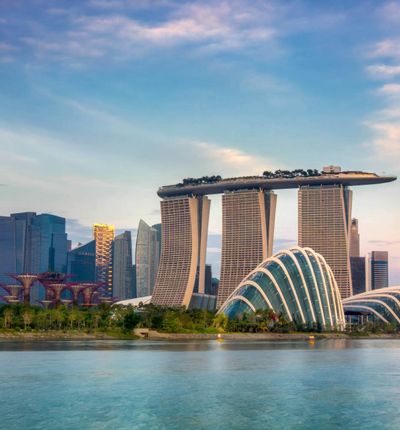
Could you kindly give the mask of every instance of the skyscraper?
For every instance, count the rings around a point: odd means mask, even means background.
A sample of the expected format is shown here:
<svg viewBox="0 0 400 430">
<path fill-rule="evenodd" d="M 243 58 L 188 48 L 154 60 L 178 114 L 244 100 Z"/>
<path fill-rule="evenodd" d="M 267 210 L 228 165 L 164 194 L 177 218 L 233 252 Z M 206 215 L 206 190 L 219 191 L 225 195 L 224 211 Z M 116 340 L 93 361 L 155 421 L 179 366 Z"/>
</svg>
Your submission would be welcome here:
<svg viewBox="0 0 400 430">
<path fill-rule="evenodd" d="M 19 274 L 28 273 L 32 273 L 36 274 L 48 271 L 66 272 L 68 243 L 67 236 L 65 229 L 65 218 L 49 214 L 37 214 L 33 212 L 26 212 L 12 214 L 8 217 L 0 217 L 0 274 L 11 273 Z M 35 304 L 38 299 L 42 298 L 43 293 L 38 286 L 33 286 L 31 293 L 31 303 Z M 1 280 L 4 282 L 11 282 L 8 278 L 3 275 Z"/>
<path fill-rule="evenodd" d="M 389 283 L 388 268 L 388 251 L 372 251 L 369 257 L 370 262 L 369 263 L 371 289 L 373 290 L 388 287 Z"/>
<path fill-rule="evenodd" d="M 300 247 L 309 247 L 318 253 L 322 254 L 328 264 L 332 269 L 343 299 L 352 295 L 352 284 L 349 253 L 350 226 L 352 198 L 352 192 L 342 185 L 320 185 L 318 186 L 303 186 L 299 188 L 298 205 L 298 241 Z"/>
<path fill-rule="evenodd" d="M 217 308 L 221 306 L 246 275 L 260 263 L 272 254 L 275 215 L 277 196 L 272 191 L 258 190 L 243 190 L 232 192 L 225 192 L 222 197 L 222 208 L 223 212 L 222 235 L 221 270 L 220 282 L 218 291 Z"/>
<path fill-rule="evenodd" d="M 134 264 L 131 269 L 131 282 L 132 280 L 131 287 L 131 297 L 134 298 L 138 297 L 137 293 L 136 280 L 136 265 Z"/>
<path fill-rule="evenodd" d="M 130 230 L 125 232 L 115 237 L 113 244 L 113 296 L 121 300 L 132 298 L 132 243 Z"/>
<path fill-rule="evenodd" d="M 358 229 L 358 220 L 354 218 L 353 218 L 351 223 L 350 234 L 350 257 L 360 257 L 360 237 Z"/>
<path fill-rule="evenodd" d="M 210 200 L 205 196 L 185 196 L 169 198 L 161 201 L 162 233 L 162 243 L 161 258 L 152 300 L 153 304 L 178 307 L 182 306 L 189 306 L 195 283 L 197 270 L 199 267 L 199 292 L 204 292 L 205 272 L 205 263 L 210 205 Z"/>
<path fill-rule="evenodd" d="M 74 282 L 95 282 L 96 278 L 96 245 L 94 239 L 86 244 L 80 245 L 68 252 L 68 257 L 67 272 L 69 276 L 69 281 Z"/>
<path fill-rule="evenodd" d="M 114 226 L 105 224 L 94 224 L 93 229 L 96 246 L 96 281 L 101 283 L 104 285 L 101 289 L 103 293 L 109 296 L 112 296 L 112 275 L 113 271 L 112 264 L 112 247 L 114 236 Z"/>
<path fill-rule="evenodd" d="M 143 297 L 152 295 L 156 280 L 160 257 L 160 246 L 159 233 L 157 228 L 151 227 L 144 221 L 140 220 L 137 233 L 135 257 L 136 275 L 136 285 L 137 297 Z"/>
<path fill-rule="evenodd" d="M 350 257 L 352 279 L 353 295 L 359 294 L 365 292 L 367 283 L 366 278 L 366 257 Z"/>
</svg>

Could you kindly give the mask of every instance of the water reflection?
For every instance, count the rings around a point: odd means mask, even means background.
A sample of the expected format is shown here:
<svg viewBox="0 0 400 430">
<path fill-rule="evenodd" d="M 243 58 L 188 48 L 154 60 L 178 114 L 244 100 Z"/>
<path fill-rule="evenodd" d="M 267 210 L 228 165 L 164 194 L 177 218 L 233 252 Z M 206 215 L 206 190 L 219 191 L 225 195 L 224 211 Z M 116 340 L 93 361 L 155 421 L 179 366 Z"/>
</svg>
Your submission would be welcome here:
<svg viewBox="0 0 400 430">
<path fill-rule="evenodd" d="M 305 350 L 328 349 L 369 348 L 400 348 L 400 340 L 396 339 L 317 339 L 312 342 L 305 340 L 225 340 L 222 342 L 216 339 L 214 340 L 189 340 L 181 341 L 177 340 L 165 341 L 135 340 L 0 340 L 0 351 L 64 351 L 73 350 L 77 351 L 96 350 L 116 350 L 169 351 L 184 352 L 209 351 L 218 350 L 222 351 L 273 350 Z"/>
</svg>

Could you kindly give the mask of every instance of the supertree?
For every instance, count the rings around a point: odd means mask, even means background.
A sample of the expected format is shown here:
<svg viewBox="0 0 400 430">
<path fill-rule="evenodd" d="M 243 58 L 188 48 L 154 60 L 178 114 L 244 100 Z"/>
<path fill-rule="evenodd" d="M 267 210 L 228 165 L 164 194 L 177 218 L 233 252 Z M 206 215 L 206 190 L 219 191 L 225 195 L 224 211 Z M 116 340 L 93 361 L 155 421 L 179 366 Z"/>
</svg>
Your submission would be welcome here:
<svg viewBox="0 0 400 430">
<path fill-rule="evenodd" d="M 15 299 L 19 299 L 20 293 L 23 288 L 23 286 L 19 284 L 14 284 L 16 285 L 3 285 L 2 288 L 4 289 L 9 293 L 10 297 L 14 297 Z"/>
<path fill-rule="evenodd" d="M 83 305 L 86 306 L 91 306 L 93 305 L 92 300 L 93 293 L 99 288 L 102 286 L 100 283 L 79 283 L 82 288 L 83 295 L 84 301 Z"/>
<path fill-rule="evenodd" d="M 6 296 L 1 296 L 0 298 L 6 300 L 7 303 L 13 304 L 20 303 L 20 301 L 16 296 L 10 295 L 4 295 Z"/>
<path fill-rule="evenodd" d="M 61 299 L 61 303 L 67 307 L 73 302 L 71 299 Z"/>
<path fill-rule="evenodd" d="M 25 305 L 29 305 L 30 303 L 30 292 L 31 288 L 33 285 L 38 279 L 38 275 L 32 274 L 21 274 L 19 275 L 9 275 L 12 277 L 22 284 L 23 288 L 23 301 Z"/>
<path fill-rule="evenodd" d="M 78 305 L 78 300 L 80 292 L 85 288 L 82 284 L 77 284 L 73 283 L 75 284 L 70 284 L 68 285 L 68 289 L 72 292 L 73 298 L 73 303 L 74 305 Z"/>
<path fill-rule="evenodd" d="M 45 289 L 45 296 L 46 300 L 54 300 L 54 290 L 49 287 L 54 284 L 64 284 L 69 275 L 63 274 L 65 273 L 55 272 L 44 272 L 38 275 L 38 280 L 41 282 Z"/>
<path fill-rule="evenodd" d="M 68 287 L 66 284 L 58 283 L 53 283 L 45 286 L 49 288 L 54 292 L 54 300 L 56 305 L 58 305 L 61 301 L 61 293 Z"/>
<path fill-rule="evenodd" d="M 50 305 L 54 304 L 53 303 L 53 300 L 49 300 L 45 299 L 46 300 L 40 300 L 39 303 L 41 303 L 44 309 L 49 309 Z"/>
</svg>

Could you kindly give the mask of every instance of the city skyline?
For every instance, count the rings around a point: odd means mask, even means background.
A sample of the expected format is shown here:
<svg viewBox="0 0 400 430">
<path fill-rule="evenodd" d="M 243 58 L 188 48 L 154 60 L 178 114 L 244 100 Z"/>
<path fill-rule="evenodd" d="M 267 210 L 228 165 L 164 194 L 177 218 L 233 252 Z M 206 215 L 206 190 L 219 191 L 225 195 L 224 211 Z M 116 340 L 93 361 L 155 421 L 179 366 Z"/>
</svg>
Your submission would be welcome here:
<svg viewBox="0 0 400 430">
<path fill-rule="evenodd" d="M 339 2 L 311 6 L 311 2 L 301 1 L 286 6 L 275 2 L 161 2 L 157 3 L 120 1 L 57 2 L 42 0 L 23 6 L 19 1 L 0 5 L 0 92 L 2 97 L 0 129 L 0 153 L 8 162 L 0 176 L 0 213 L 5 214 L 27 211 L 52 213 L 67 218 L 67 230 L 74 243 L 90 241 L 91 224 L 98 222 L 115 225 L 117 233 L 129 230 L 134 231 L 141 217 L 153 224 L 160 222 L 159 203 L 156 191 L 161 184 L 173 183 L 185 177 L 212 174 L 224 176 L 258 174 L 267 169 L 313 167 L 339 163 L 344 168 L 397 174 L 400 157 L 399 100 L 399 56 L 396 42 L 400 36 L 400 7 L 398 2 L 363 3 Z M 374 251 L 389 251 L 390 284 L 400 283 L 400 232 L 397 226 L 400 203 L 395 197 L 400 192 L 400 185 L 394 182 L 376 192 L 374 187 L 358 190 L 354 198 L 353 214 L 359 221 L 362 256 Z M 279 194 L 276 228 L 276 245 L 297 243 L 296 192 L 286 191 Z M 216 243 L 222 230 L 220 204 L 212 201 L 209 230 Z M 213 246 L 209 240 L 209 259 L 219 252 L 219 245 Z"/>
</svg>

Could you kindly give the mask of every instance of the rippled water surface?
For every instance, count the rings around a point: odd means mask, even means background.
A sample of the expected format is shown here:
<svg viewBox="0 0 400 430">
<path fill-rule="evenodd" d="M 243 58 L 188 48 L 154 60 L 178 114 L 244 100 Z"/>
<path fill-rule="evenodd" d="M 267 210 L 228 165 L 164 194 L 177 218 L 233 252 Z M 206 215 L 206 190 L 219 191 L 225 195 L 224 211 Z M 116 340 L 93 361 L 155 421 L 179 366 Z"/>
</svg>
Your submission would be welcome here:
<svg viewBox="0 0 400 430">
<path fill-rule="evenodd" d="M 321 340 L 312 345 L 305 342 L 226 342 L 209 341 L 187 342 L 112 341 L 58 342 L 16 342 L 0 341 L 0 429 L 83 429 L 272 429 L 400 429 L 400 340 Z"/>
</svg>

